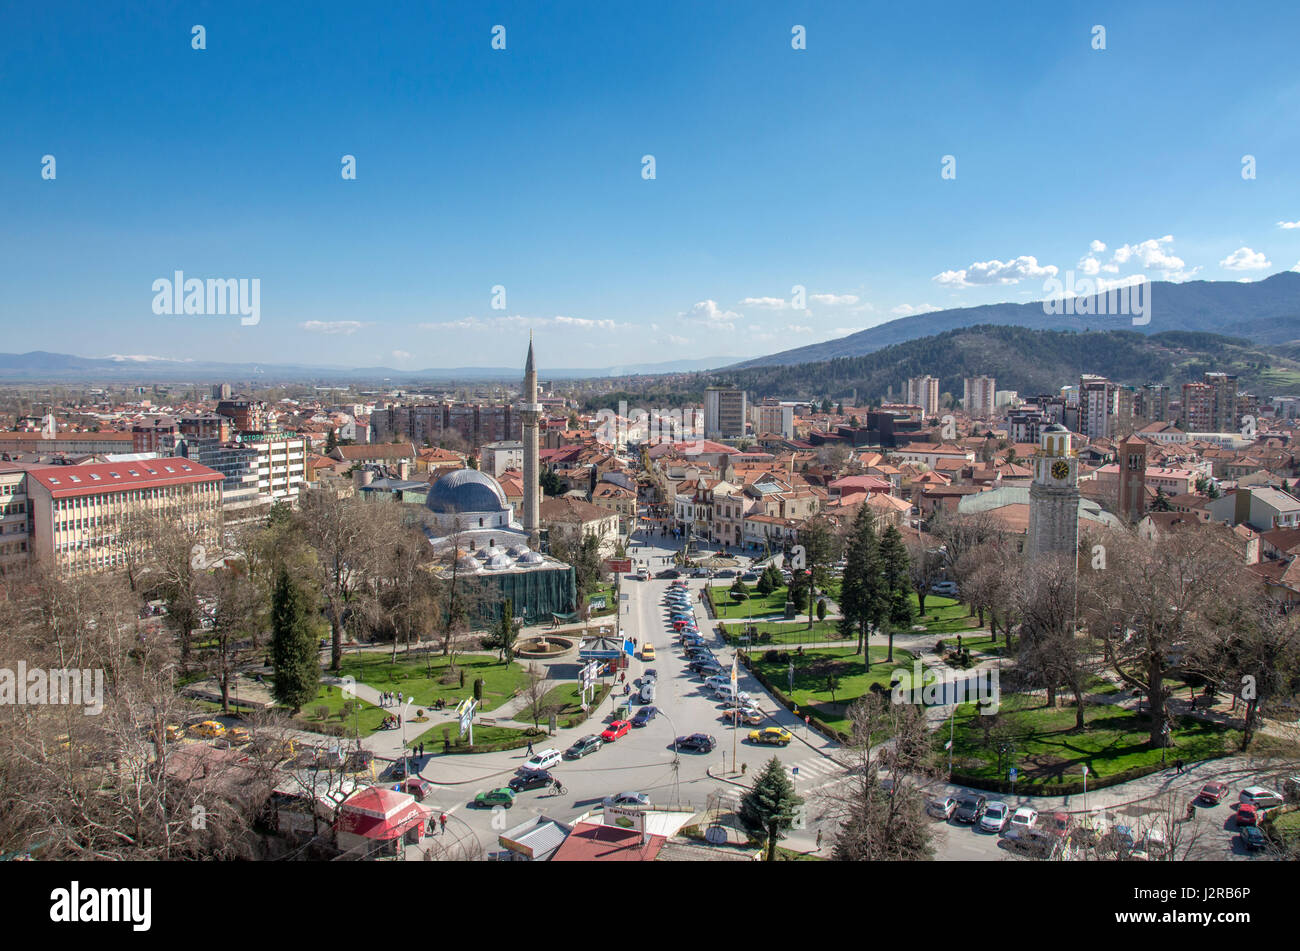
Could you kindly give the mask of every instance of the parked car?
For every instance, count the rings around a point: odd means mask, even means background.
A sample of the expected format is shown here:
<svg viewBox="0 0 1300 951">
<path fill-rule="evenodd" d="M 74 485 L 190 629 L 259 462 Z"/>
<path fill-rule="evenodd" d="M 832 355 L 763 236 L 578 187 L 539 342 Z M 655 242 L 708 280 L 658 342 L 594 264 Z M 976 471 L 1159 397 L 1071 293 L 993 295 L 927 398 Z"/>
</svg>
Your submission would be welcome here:
<svg viewBox="0 0 1300 951">
<path fill-rule="evenodd" d="M 940 581 L 932 585 L 931 589 L 931 593 L 942 596 L 955 597 L 959 592 L 959 587 L 954 581 Z"/>
<path fill-rule="evenodd" d="M 501 806 L 508 808 L 513 806 L 516 794 L 512 789 L 507 786 L 476 794 L 473 804 L 475 807 L 482 808 Z"/>
<path fill-rule="evenodd" d="M 563 754 L 566 759 L 579 759 L 588 754 L 597 751 L 603 744 L 603 740 L 597 735 L 588 735 L 578 739 Z"/>
<path fill-rule="evenodd" d="M 652 721 L 658 713 L 657 707 L 653 706 L 644 706 L 633 716 L 630 722 L 633 727 L 642 727 Z"/>
<path fill-rule="evenodd" d="M 967 824 L 976 824 L 983 816 L 987 807 L 987 798 L 980 795 L 966 795 L 959 798 L 957 806 L 952 815 L 954 821 Z"/>
<path fill-rule="evenodd" d="M 722 579 L 731 579 L 737 577 L 737 572 L 732 569 L 724 569 L 716 572 L 715 577 Z"/>
<path fill-rule="evenodd" d="M 228 735 L 230 740 L 233 744 L 241 744 L 250 742 L 252 738 L 249 729 L 242 727 L 235 727 L 230 730 Z"/>
<path fill-rule="evenodd" d="M 615 720 L 609 724 L 601 734 L 601 738 L 605 743 L 613 742 L 631 730 L 631 723 L 627 720 Z"/>
<path fill-rule="evenodd" d="M 727 674 L 710 675 L 705 680 L 705 684 L 710 688 L 715 688 L 721 686 L 730 684 L 730 676 Z"/>
<path fill-rule="evenodd" d="M 675 579 L 680 578 L 680 571 L 673 568 L 668 568 L 662 570 L 656 574 L 656 578 L 663 579 Z"/>
<path fill-rule="evenodd" d="M 648 681 L 657 681 L 657 669 L 653 668 L 645 668 L 639 683 L 643 684 Z"/>
<path fill-rule="evenodd" d="M 785 746 L 793 740 L 794 736 L 790 731 L 780 727 L 769 727 L 762 730 L 751 731 L 748 735 L 749 742 Z"/>
<path fill-rule="evenodd" d="M 650 575 L 648 568 L 644 566 L 637 569 L 637 578 L 644 581 L 649 579 Z"/>
<path fill-rule="evenodd" d="M 730 710 L 724 711 L 723 718 L 729 718 L 733 717 L 740 722 L 752 726 L 758 726 L 763 722 L 764 716 L 762 712 L 756 707 L 752 706 L 744 706 L 738 713 L 734 713 Z"/>
<path fill-rule="evenodd" d="M 542 770 L 540 771 L 532 771 L 518 775 L 509 781 L 508 787 L 518 793 L 529 790 L 544 788 L 554 783 L 554 776 L 548 771 Z"/>
<path fill-rule="evenodd" d="M 1111 831 L 1109 837 L 1116 851 L 1123 855 L 1133 852 L 1137 847 L 1137 837 L 1135 832 L 1130 826 L 1123 824 L 1116 824 Z"/>
<path fill-rule="evenodd" d="M 738 701 L 743 704 L 748 704 L 753 702 L 753 698 L 747 693 L 742 691 L 738 692 L 729 682 L 725 684 L 713 687 L 713 699 L 726 702 L 734 702 Z"/>
<path fill-rule="evenodd" d="M 643 793 L 632 791 L 628 791 L 604 797 L 602 801 L 602 806 L 646 806 L 650 804 L 649 797 Z"/>
<path fill-rule="evenodd" d="M 1267 838 L 1261 829 L 1257 826 L 1244 826 L 1239 831 L 1239 835 L 1244 847 L 1252 851 L 1260 850 L 1266 847 L 1268 843 Z"/>
<path fill-rule="evenodd" d="M 722 669 L 721 665 L 715 661 L 709 660 L 702 660 L 693 662 L 689 666 L 690 670 L 700 676 L 707 676 L 719 673 Z"/>
<path fill-rule="evenodd" d="M 981 831 L 993 833 L 1001 833 L 1005 828 L 1010 818 L 1011 812 L 1010 808 L 1005 802 L 999 801 L 987 802 L 985 813 L 979 821 L 978 827 Z"/>
<path fill-rule="evenodd" d="M 745 583 L 755 583 L 759 580 L 759 576 L 753 572 L 746 572 L 741 575 L 741 581 Z"/>
<path fill-rule="evenodd" d="M 1239 827 L 1246 826 L 1257 826 L 1262 815 L 1262 811 L 1259 807 L 1252 803 L 1241 803 L 1237 805 L 1236 816 L 1236 823 Z"/>
<path fill-rule="evenodd" d="M 641 658 L 643 662 L 655 661 L 655 650 L 654 645 L 646 644 L 641 647 Z"/>
<path fill-rule="evenodd" d="M 526 761 L 522 769 L 530 771 L 538 771 L 547 770 L 562 760 L 562 755 L 560 751 L 553 748 L 548 748 L 537 752 Z"/>
<path fill-rule="evenodd" d="M 349 752 L 345 766 L 346 769 L 351 772 L 359 772 L 370 768 L 373 762 L 373 752 L 369 750 L 360 749 Z"/>
<path fill-rule="evenodd" d="M 709 569 L 702 567 L 697 567 L 691 572 L 691 577 L 698 578 L 705 578 L 709 577 Z"/>
<path fill-rule="evenodd" d="M 638 695 L 640 702 L 644 704 L 653 703 L 656 698 L 656 682 L 652 679 L 642 684 Z"/>
<path fill-rule="evenodd" d="M 950 818 L 957 805 L 956 797 L 950 796 L 933 798 L 928 801 L 926 807 L 927 813 L 933 817 L 946 820 Z"/>
<path fill-rule="evenodd" d="M 206 720 L 194 725 L 190 727 L 190 732 L 197 736 L 205 738 L 213 738 L 224 736 L 226 732 L 226 727 L 218 721 L 210 720 Z"/>
<path fill-rule="evenodd" d="M 1071 819 L 1068 813 L 1057 811 L 1052 814 L 1047 821 L 1046 827 L 1048 832 L 1060 838 L 1064 838 L 1068 836 L 1071 828 Z"/>
<path fill-rule="evenodd" d="M 716 740 L 713 736 L 699 733 L 677 737 L 674 744 L 676 748 L 683 751 L 708 753 L 713 751 L 716 746 Z"/>
<path fill-rule="evenodd" d="M 1284 802 L 1284 797 L 1279 793 L 1261 786 L 1250 786 L 1242 790 L 1239 796 L 1241 802 L 1265 808 L 1269 808 L 1280 805 Z"/>
<path fill-rule="evenodd" d="M 1023 835 L 1036 827 L 1038 819 L 1038 812 L 1030 807 L 1021 807 L 1014 812 L 1009 823 L 1008 835 L 1012 837 Z"/>
<path fill-rule="evenodd" d="M 1212 781 L 1205 784 L 1201 789 L 1197 798 L 1204 803 L 1211 805 L 1216 805 L 1223 800 L 1229 790 L 1229 786 L 1226 782 L 1216 781 Z"/>
</svg>

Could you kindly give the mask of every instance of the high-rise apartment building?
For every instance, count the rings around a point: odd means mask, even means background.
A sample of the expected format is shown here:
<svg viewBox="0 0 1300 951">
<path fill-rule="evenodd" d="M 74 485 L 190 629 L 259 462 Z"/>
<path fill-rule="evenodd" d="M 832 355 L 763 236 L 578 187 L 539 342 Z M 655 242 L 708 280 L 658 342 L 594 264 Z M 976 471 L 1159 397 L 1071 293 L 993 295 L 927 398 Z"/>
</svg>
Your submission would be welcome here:
<svg viewBox="0 0 1300 951">
<path fill-rule="evenodd" d="M 963 390 L 963 408 L 968 415 L 978 418 L 989 418 L 993 416 L 996 405 L 996 383 L 995 378 L 986 376 L 978 376 L 964 379 Z"/>
<path fill-rule="evenodd" d="M 788 439 L 794 438 L 794 405 L 787 403 L 780 403 L 774 400 L 766 400 L 751 410 L 755 434 L 778 434 Z"/>
<path fill-rule="evenodd" d="M 933 417 L 938 415 L 940 409 L 939 400 L 939 378 L 927 375 L 908 379 L 906 386 L 907 403 L 921 406 L 924 417 Z"/>
<path fill-rule="evenodd" d="M 746 434 L 746 392 L 742 389 L 734 387 L 715 387 L 706 388 L 704 404 L 704 416 L 705 438 L 712 439 L 740 438 Z"/>
<path fill-rule="evenodd" d="M 1215 388 L 1207 383 L 1184 383 L 1182 389 L 1181 429 L 1185 432 L 1218 432 L 1215 423 Z"/>
<path fill-rule="evenodd" d="M 1238 429 L 1237 408 L 1238 380 L 1236 376 L 1221 372 L 1206 372 L 1203 377 L 1203 383 L 1211 387 L 1213 392 L 1212 407 L 1212 432 L 1229 432 Z"/>
<path fill-rule="evenodd" d="M 1078 398 L 1078 432 L 1091 439 L 1108 438 L 1114 435 L 1116 421 L 1119 411 L 1119 388 L 1116 384 L 1101 376 L 1086 374 L 1081 376 Z"/>
<path fill-rule="evenodd" d="M 522 440 L 522 419 L 517 408 L 508 404 L 489 404 L 441 402 L 428 404 L 398 405 L 375 409 L 370 418 L 370 443 L 388 442 L 395 436 L 410 441 L 418 447 L 442 443 L 451 433 L 474 449 L 486 443 L 508 440 Z"/>
<path fill-rule="evenodd" d="M 1170 389 L 1168 385 L 1162 384 L 1148 383 L 1138 391 L 1135 412 L 1137 416 L 1143 423 L 1162 422 L 1169 422 Z"/>
</svg>

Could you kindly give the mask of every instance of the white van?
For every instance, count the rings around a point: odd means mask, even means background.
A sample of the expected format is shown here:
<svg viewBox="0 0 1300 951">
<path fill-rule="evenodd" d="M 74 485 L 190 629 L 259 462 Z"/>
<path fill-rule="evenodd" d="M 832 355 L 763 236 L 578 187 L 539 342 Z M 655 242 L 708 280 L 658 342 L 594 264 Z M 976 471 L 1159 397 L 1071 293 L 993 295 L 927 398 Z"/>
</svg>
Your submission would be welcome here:
<svg viewBox="0 0 1300 951">
<path fill-rule="evenodd" d="M 656 698 L 656 685 L 653 679 L 643 683 L 640 690 L 640 699 L 643 704 L 653 703 Z"/>
</svg>

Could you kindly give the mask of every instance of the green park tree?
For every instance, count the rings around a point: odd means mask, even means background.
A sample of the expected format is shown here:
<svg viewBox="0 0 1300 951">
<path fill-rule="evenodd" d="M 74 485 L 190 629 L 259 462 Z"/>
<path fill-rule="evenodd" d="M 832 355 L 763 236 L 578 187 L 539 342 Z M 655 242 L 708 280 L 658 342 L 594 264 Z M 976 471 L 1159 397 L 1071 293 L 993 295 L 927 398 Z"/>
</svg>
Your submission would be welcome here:
<svg viewBox="0 0 1300 951">
<path fill-rule="evenodd" d="M 282 568 L 276 582 L 272 602 L 272 632 L 271 655 L 274 681 L 272 693 L 277 702 L 289 707 L 296 716 L 304 705 L 315 697 L 319 688 L 320 668 L 315 612 L 308 594 L 286 569 Z"/>
<path fill-rule="evenodd" d="M 743 796 L 737 815 L 747 830 L 756 835 L 762 836 L 766 841 L 767 861 L 774 861 L 778 842 L 792 826 L 796 817 L 796 811 L 803 801 L 795 792 L 795 788 L 782 763 L 774 756 L 769 760 L 749 791 Z"/>
</svg>

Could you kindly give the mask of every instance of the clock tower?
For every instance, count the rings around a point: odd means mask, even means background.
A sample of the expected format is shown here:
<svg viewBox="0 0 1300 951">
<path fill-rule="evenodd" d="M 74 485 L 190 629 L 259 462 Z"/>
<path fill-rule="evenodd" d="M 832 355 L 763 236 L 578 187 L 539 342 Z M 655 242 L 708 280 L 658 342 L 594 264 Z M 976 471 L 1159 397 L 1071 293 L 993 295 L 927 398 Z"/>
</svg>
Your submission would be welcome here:
<svg viewBox="0 0 1300 951">
<path fill-rule="evenodd" d="M 1078 517 L 1079 499 L 1077 454 L 1070 448 L 1071 433 L 1059 424 L 1052 424 L 1041 431 L 1039 448 L 1033 459 L 1034 475 L 1030 490 L 1030 509 L 1028 534 L 1025 551 L 1030 560 L 1049 554 L 1078 555 Z"/>
</svg>

